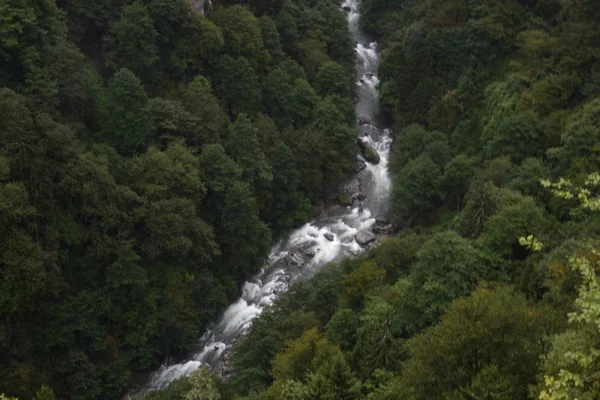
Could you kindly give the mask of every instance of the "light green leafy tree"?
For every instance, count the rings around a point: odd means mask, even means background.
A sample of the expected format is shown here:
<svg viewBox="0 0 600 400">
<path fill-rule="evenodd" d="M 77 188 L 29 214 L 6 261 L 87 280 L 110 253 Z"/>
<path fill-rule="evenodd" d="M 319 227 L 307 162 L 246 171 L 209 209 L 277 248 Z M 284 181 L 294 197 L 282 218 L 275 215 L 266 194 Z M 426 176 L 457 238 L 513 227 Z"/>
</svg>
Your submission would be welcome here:
<svg viewBox="0 0 600 400">
<path fill-rule="evenodd" d="M 212 377 L 211 377 L 207 368 L 202 365 L 198 370 L 193 373 L 189 380 L 193 388 L 184 397 L 185 400 L 220 400 L 221 396 Z"/>
<path fill-rule="evenodd" d="M 600 338 L 600 285 L 597 279 L 596 272 L 600 266 L 600 252 L 592 246 L 586 255 L 574 255 L 569 262 L 571 268 L 581 275 L 581 283 L 575 303 L 575 311 L 568 314 L 568 320 L 574 327 L 562 334 L 554 337 L 551 350 L 543 358 L 541 368 L 544 384 L 539 394 L 539 400 L 565 400 L 569 399 L 588 400 L 597 399 L 600 395 L 600 349 L 598 345 Z M 589 174 L 583 186 L 576 186 L 570 181 L 562 178 L 557 182 L 553 183 L 548 180 L 541 181 L 543 186 L 550 189 L 554 195 L 566 199 L 577 199 L 585 210 L 598 211 L 600 208 L 600 202 L 594 189 L 600 185 L 600 173 Z"/>
</svg>

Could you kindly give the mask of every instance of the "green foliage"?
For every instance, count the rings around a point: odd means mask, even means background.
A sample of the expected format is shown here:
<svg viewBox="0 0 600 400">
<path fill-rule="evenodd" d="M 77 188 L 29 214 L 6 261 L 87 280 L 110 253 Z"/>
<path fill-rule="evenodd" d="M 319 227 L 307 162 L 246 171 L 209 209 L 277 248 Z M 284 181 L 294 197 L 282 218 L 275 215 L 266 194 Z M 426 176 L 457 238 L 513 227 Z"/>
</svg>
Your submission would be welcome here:
<svg viewBox="0 0 600 400">
<path fill-rule="evenodd" d="M 158 34 L 154 26 L 154 22 L 147 7 L 140 1 L 137 1 L 123 8 L 121 19 L 112 25 L 108 45 L 110 49 L 109 60 L 109 64 L 113 69 L 118 70 L 122 68 L 126 68 L 140 76 L 148 76 L 147 71 L 152 68 L 158 57 L 155 41 Z"/>
<path fill-rule="evenodd" d="M 397 315 L 397 312 L 388 301 L 380 297 L 373 297 L 366 303 L 363 314 L 361 317 L 361 323 L 356 335 L 356 344 L 353 350 L 353 357 L 359 365 L 359 370 L 363 378 L 369 376 L 377 369 L 385 369 L 394 370 L 398 363 L 401 353 L 401 342 L 398 331 L 394 325 L 393 321 Z"/>
<path fill-rule="evenodd" d="M 98 106 L 99 128 L 101 138 L 116 148 L 121 154 L 126 155 L 142 152 L 150 142 L 154 130 L 148 107 L 148 97 L 138 78 L 130 71 L 126 69 L 121 69 L 112 76 Z"/>
<path fill-rule="evenodd" d="M 395 123 L 396 133 L 390 160 L 393 188 L 389 217 L 396 227 L 411 229 L 381 241 L 371 252 L 356 259 L 328 266 L 311 281 L 299 284 L 274 305 L 274 310 L 258 318 L 255 331 L 237 347 L 238 373 L 246 380 L 230 384 L 236 394 L 259 398 L 328 398 L 328 384 L 341 397 L 379 399 L 594 399 L 598 397 L 597 300 L 595 272 L 597 268 L 598 210 L 599 93 L 598 74 L 599 7 L 592 1 L 479 1 L 451 0 L 404 1 L 362 0 L 361 24 L 375 35 L 383 50 L 379 70 L 381 100 L 386 118 Z M 327 152 L 318 145 L 324 138 L 337 145 L 345 134 L 335 126 L 348 119 L 346 102 L 336 99 L 344 90 L 342 53 L 334 52 L 337 17 L 324 2 L 317 2 L 324 19 L 309 28 L 310 13 L 303 14 L 299 5 L 286 2 L 275 20 L 283 49 L 302 65 L 321 99 L 314 99 L 309 85 L 301 80 L 304 95 L 296 97 L 296 122 L 280 110 L 273 112 L 279 126 L 287 126 L 286 145 L 299 156 L 295 168 L 312 182 L 300 182 L 299 191 L 312 192 L 325 185 L 326 176 L 335 171 L 324 165 Z M 281 92 L 281 104 L 290 104 L 292 97 L 282 95 L 294 79 L 303 79 L 294 63 L 281 64 L 271 83 Z M 324 326 L 328 343 L 338 344 L 348 359 L 346 366 L 336 350 L 319 359 L 316 342 L 327 348 L 317 328 Z M 336 385 L 315 370 L 314 360 L 329 366 L 346 386 Z M 309 124 L 301 107 L 303 96 L 313 111 Z M 271 383 L 267 376 L 275 372 L 284 374 Z M 358 375 L 362 392 L 352 391 Z M 338 76 L 334 83 L 319 81 L 328 76 Z M 271 144 L 275 135 L 271 128 L 265 136 Z M 290 329 L 292 320 L 300 321 L 298 329 Z M 561 316 L 569 312 L 570 326 Z"/>
<path fill-rule="evenodd" d="M 543 233 L 547 230 L 549 223 L 548 219 L 545 215 L 543 209 L 536 205 L 532 198 L 525 197 L 512 204 L 501 207 L 499 211 L 487 221 L 486 225 L 480 240 L 485 247 L 499 254 L 507 256 L 511 255 L 515 255 L 517 242 L 519 237 L 526 233 L 530 233 L 537 237 L 543 237 Z"/>
<path fill-rule="evenodd" d="M 83 399 L 118 399 L 130 389 L 135 371 L 154 369 L 166 355 L 190 351 L 201 332 L 236 295 L 236 286 L 263 266 L 272 241 L 311 218 L 316 203 L 354 167 L 355 138 L 351 91 L 326 100 L 319 96 L 314 78 L 323 60 L 333 60 L 343 68 L 346 83 L 354 67 L 354 52 L 343 14 L 336 5 L 324 2 L 253 1 L 232 6 L 233 1 L 217 4 L 206 16 L 196 13 L 185 0 L 154 0 L 127 2 L 113 0 L 11 1 L 0 3 L 0 221 L 4 234 L 0 242 L 0 336 L 3 350 L 0 371 L 0 388 L 19 398 L 53 398 L 43 382 L 51 382 L 56 398 Z M 257 347 L 265 351 L 252 370 L 240 378 L 249 389 L 267 387 L 269 361 L 290 336 L 319 325 L 334 313 L 341 273 L 317 286 L 307 302 L 324 306 L 317 312 L 298 313 L 298 329 L 289 321 L 282 325 L 287 332 L 269 336 Z M 182 398 L 193 389 L 191 381 L 176 382 L 172 391 L 148 396 L 164 399 Z M 315 389 L 345 373 L 338 363 L 315 381 Z M 191 396 L 218 395 L 204 383 Z M 309 53 L 318 56 L 309 63 L 311 82 L 302 64 Z M 320 54 L 305 46 L 309 36 L 315 36 Z M 337 86 L 321 77 L 319 86 Z"/>
<path fill-rule="evenodd" d="M 250 186 L 243 182 L 235 182 L 226 190 L 220 224 L 218 231 L 222 248 L 228 254 L 227 263 L 234 276 L 241 278 L 257 271 L 263 266 L 271 241 L 270 233 L 266 225 L 258 218 L 256 202 L 252 195 Z"/>
<path fill-rule="evenodd" d="M 176 74 L 186 76 L 194 76 L 203 71 L 205 65 L 214 60 L 224 47 L 224 40 L 222 32 L 213 22 L 198 15 L 193 15 L 182 24 L 180 35 L 189 40 L 180 40 L 177 44 L 169 58 L 173 70 Z"/>
<path fill-rule="evenodd" d="M 460 211 L 464 206 L 465 199 L 470 181 L 473 175 L 473 161 L 464 155 L 460 154 L 454 158 L 445 166 L 441 184 L 444 200 L 450 204 L 456 204 L 456 211 Z"/>
<path fill-rule="evenodd" d="M 435 397 L 448 394 L 457 389 L 470 386 L 465 392 L 484 389 L 489 393 L 501 394 L 510 398 L 523 398 L 525 387 L 534 379 L 537 360 L 543 348 L 537 339 L 544 331 L 544 322 L 549 318 L 547 309 L 538 309 L 528 306 L 524 296 L 516 293 L 509 287 L 488 288 L 481 286 L 467 298 L 456 300 L 440 324 L 407 341 L 404 348 L 411 354 L 410 360 L 406 362 L 397 386 L 398 398 L 413 396 L 418 398 Z"/>
<path fill-rule="evenodd" d="M 194 145 L 199 148 L 201 144 L 218 142 L 221 135 L 228 121 L 226 116 L 212 92 L 210 83 L 203 76 L 197 76 L 191 82 L 182 97 L 183 103 L 188 112 L 195 118 L 195 129 L 198 133 L 193 137 L 189 138 L 190 145 Z"/>
<path fill-rule="evenodd" d="M 242 179 L 248 182 L 255 188 L 261 184 L 272 180 L 272 174 L 270 166 L 261 150 L 256 130 L 253 126 L 251 122 L 244 114 L 240 114 L 230 127 L 226 141 L 226 148 L 228 153 L 242 170 Z"/>
<path fill-rule="evenodd" d="M 253 65 L 258 61 L 262 53 L 263 43 L 260 26 L 258 21 L 252 13 L 240 5 L 236 5 L 231 7 L 222 8 L 213 13 L 211 16 L 212 21 L 219 27 L 223 35 L 225 45 L 224 49 L 225 53 L 234 58 L 243 57 L 250 60 Z"/>
<path fill-rule="evenodd" d="M 342 303 L 348 303 L 350 306 L 357 307 L 362 301 L 363 296 L 368 293 L 369 289 L 383 279 L 385 275 L 385 270 L 379 268 L 374 262 L 368 261 L 361 264 L 357 269 L 343 277 L 342 284 L 344 288 L 342 294 Z"/>
<path fill-rule="evenodd" d="M 441 172 L 438 166 L 426 155 L 422 155 L 409 161 L 406 165 L 394 178 L 394 189 L 392 199 L 393 204 L 398 215 L 404 218 L 419 221 L 427 219 L 428 214 L 432 211 L 439 196 L 439 188 L 441 177 Z"/>
<path fill-rule="evenodd" d="M 342 350 L 346 351 L 351 350 L 354 346 L 356 338 L 356 332 L 360 325 L 360 321 L 358 316 L 352 309 L 340 309 L 330 319 L 326 327 L 327 337 L 330 342 L 338 345 Z"/>
<path fill-rule="evenodd" d="M 597 262 L 598 254 L 596 248 L 591 248 L 588 257 L 572 257 L 569 261 L 572 269 L 581 275 L 582 281 L 575 303 L 576 311 L 569 314 L 569 322 L 578 323 L 575 327 L 553 338 L 551 348 L 542 360 L 541 371 L 544 381 L 544 387 L 539 394 L 539 399 L 561 399 L 572 398 L 591 399 L 599 395 L 595 377 L 598 367 L 598 350 L 596 346 L 600 325 L 599 311 L 599 289 L 594 266 Z M 538 391 L 542 385 L 538 385 L 534 390 Z"/>
<path fill-rule="evenodd" d="M 293 124 L 296 119 L 295 115 L 296 111 L 296 98 L 291 78 L 284 70 L 278 68 L 268 74 L 263 84 L 263 97 L 265 102 L 267 113 L 283 128 L 287 127 Z"/>
<path fill-rule="evenodd" d="M 344 97 L 349 97 L 351 93 L 347 75 L 340 64 L 333 62 L 328 62 L 321 66 L 315 78 L 315 84 L 318 92 L 321 96 L 338 95 Z"/>
<path fill-rule="evenodd" d="M 201 367 L 193 373 L 189 379 L 190 383 L 192 387 L 190 391 L 188 391 L 184 398 L 186 400 L 220 400 L 221 397 L 212 378 L 210 377 L 209 372 L 205 367 Z"/>
<path fill-rule="evenodd" d="M 328 356 L 331 352 L 335 351 L 335 347 L 329 344 L 315 328 L 313 328 L 303 333 L 301 337 L 295 340 L 287 342 L 283 350 L 272 361 L 273 367 L 272 374 L 275 379 L 286 380 L 290 379 L 301 380 L 305 374 L 316 371 L 319 367 L 319 362 L 324 357 Z"/>
<path fill-rule="evenodd" d="M 40 389 L 37 391 L 33 400 L 55 400 L 56 398 L 53 391 L 50 387 L 46 385 L 42 385 Z"/>
<path fill-rule="evenodd" d="M 215 91 L 223 104 L 233 116 L 241 113 L 245 113 L 249 115 L 253 115 L 261 110 L 261 93 L 258 78 L 254 69 L 249 61 L 243 57 L 233 58 L 227 54 L 218 58 L 216 62 L 216 75 Z"/>
</svg>

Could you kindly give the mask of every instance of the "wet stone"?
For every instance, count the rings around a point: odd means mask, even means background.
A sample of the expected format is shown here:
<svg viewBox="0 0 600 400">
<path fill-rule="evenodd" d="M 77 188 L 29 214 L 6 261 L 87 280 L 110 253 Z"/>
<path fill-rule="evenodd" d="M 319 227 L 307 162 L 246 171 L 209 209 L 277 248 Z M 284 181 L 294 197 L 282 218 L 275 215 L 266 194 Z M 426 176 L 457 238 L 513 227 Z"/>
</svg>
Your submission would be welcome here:
<svg viewBox="0 0 600 400">
<path fill-rule="evenodd" d="M 369 162 L 377 165 L 380 161 L 380 155 L 375 149 L 368 141 L 358 138 L 357 141 L 358 146 L 361 148 L 364 158 Z"/>
<path fill-rule="evenodd" d="M 366 163 L 362 160 L 361 159 L 357 159 L 356 164 L 357 165 L 355 170 L 357 173 L 365 169 L 366 167 Z"/>
<path fill-rule="evenodd" d="M 362 231 L 357 234 L 355 238 L 358 244 L 362 246 L 365 246 L 375 241 L 376 239 L 375 235 L 374 234 L 370 232 Z"/>
<path fill-rule="evenodd" d="M 372 121 L 368 118 L 361 116 L 359 116 L 358 119 L 358 124 L 362 126 L 363 125 L 371 125 L 372 123 Z"/>
<path fill-rule="evenodd" d="M 327 240 L 332 241 L 334 240 L 334 235 L 332 233 L 328 232 L 324 234 L 324 236 Z"/>
</svg>

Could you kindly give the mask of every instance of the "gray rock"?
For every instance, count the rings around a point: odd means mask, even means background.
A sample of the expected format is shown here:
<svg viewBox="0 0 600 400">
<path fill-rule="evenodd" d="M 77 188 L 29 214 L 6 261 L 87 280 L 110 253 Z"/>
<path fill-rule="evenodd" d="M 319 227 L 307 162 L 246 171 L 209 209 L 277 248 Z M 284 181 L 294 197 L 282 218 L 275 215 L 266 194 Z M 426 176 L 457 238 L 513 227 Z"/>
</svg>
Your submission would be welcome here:
<svg viewBox="0 0 600 400">
<path fill-rule="evenodd" d="M 387 225 L 390 223 L 388 218 L 384 216 L 377 216 L 375 220 L 375 223 L 379 225 Z"/>
<path fill-rule="evenodd" d="M 351 7 L 347 6 L 345 6 L 341 8 L 346 12 L 351 12 Z"/>
<path fill-rule="evenodd" d="M 359 116 L 358 119 L 358 124 L 362 126 L 363 125 L 371 125 L 372 123 L 372 121 L 368 118 L 361 116 Z"/>
<path fill-rule="evenodd" d="M 366 168 L 366 163 L 362 160 L 358 158 L 357 157 L 356 163 L 357 165 L 355 171 L 357 173 L 361 171 Z"/>
<path fill-rule="evenodd" d="M 337 202 L 342 206 L 350 206 L 352 205 L 354 200 L 354 196 L 352 193 L 348 192 L 344 192 L 339 194 L 336 198 Z"/>
<path fill-rule="evenodd" d="M 297 253 L 293 253 L 288 256 L 288 266 L 297 267 L 301 266 L 305 264 L 305 261 L 301 255 Z"/>
<path fill-rule="evenodd" d="M 373 233 L 380 235 L 386 235 L 392 233 L 394 227 L 390 224 L 386 225 L 381 225 L 375 224 L 372 228 Z"/>
<path fill-rule="evenodd" d="M 328 232 L 323 234 L 325 235 L 324 236 L 327 240 L 332 241 L 334 240 L 334 235 L 332 233 Z"/>
<path fill-rule="evenodd" d="M 367 141 L 362 139 L 363 138 L 358 138 L 357 141 L 358 146 L 361 148 L 364 158 L 369 162 L 377 165 L 380 161 L 380 155 L 371 144 Z"/>
<path fill-rule="evenodd" d="M 358 244 L 362 246 L 365 246 L 375 241 L 376 239 L 375 235 L 373 233 L 365 231 L 362 231 L 357 234 L 355 238 Z"/>
<path fill-rule="evenodd" d="M 189 1 L 191 7 L 194 12 L 204 15 L 207 3 L 210 7 L 212 5 L 210 0 L 199 0 L 193 0 Z"/>
<path fill-rule="evenodd" d="M 360 180 L 356 177 L 339 186 L 335 191 L 335 196 L 334 198 L 337 203 L 345 207 L 352 206 L 354 202 L 361 193 L 361 184 Z"/>
<path fill-rule="evenodd" d="M 308 263 L 316 254 L 316 250 L 312 247 L 315 246 L 317 242 L 315 241 L 310 241 L 300 246 L 290 250 L 288 255 L 286 258 L 288 267 L 300 267 Z"/>
<path fill-rule="evenodd" d="M 315 257 L 316 253 L 316 251 L 312 248 L 308 248 L 304 250 L 304 252 L 305 256 L 311 259 Z"/>
</svg>

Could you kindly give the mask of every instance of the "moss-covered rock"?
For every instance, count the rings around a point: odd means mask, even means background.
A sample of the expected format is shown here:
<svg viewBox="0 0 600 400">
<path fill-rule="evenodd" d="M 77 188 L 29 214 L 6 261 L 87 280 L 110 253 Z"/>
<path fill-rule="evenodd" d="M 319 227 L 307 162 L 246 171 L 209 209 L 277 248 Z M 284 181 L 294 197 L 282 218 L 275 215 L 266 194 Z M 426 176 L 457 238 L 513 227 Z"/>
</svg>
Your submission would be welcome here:
<svg viewBox="0 0 600 400">
<path fill-rule="evenodd" d="M 339 193 L 336 198 L 337 201 L 340 205 L 345 206 L 351 206 L 353 202 L 354 198 L 353 194 L 349 192 L 342 192 L 344 193 Z"/>
<path fill-rule="evenodd" d="M 369 162 L 377 165 L 380 161 L 380 155 L 375 149 L 369 142 L 360 138 L 356 140 L 358 145 L 361 148 L 363 156 Z"/>
</svg>

